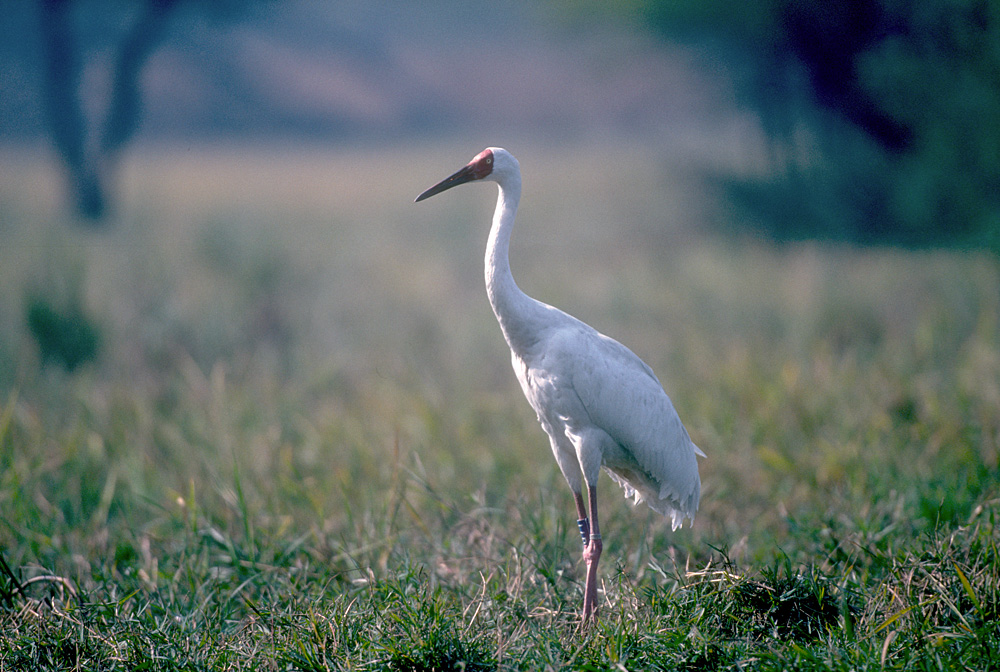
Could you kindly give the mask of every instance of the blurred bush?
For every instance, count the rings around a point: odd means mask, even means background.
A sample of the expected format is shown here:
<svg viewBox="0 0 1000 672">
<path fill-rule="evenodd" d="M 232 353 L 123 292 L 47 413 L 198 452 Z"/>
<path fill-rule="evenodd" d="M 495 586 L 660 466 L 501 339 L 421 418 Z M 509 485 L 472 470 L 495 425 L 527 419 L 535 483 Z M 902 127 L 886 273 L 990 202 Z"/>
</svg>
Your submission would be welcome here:
<svg viewBox="0 0 1000 672">
<path fill-rule="evenodd" d="M 725 0 L 622 0 L 612 10 L 631 17 L 664 37 L 715 44 L 714 54 L 729 52 L 735 71 L 743 70 L 744 98 L 758 108 L 773 145 L 771 169 L 765 178 L 733 185 L 733 196 L 774 236 L 791 238 L 830 237 L 866 243 L 987 248 L 1000 254 L 1000 3 L 990 0 L 752 0 L 736 4 Z"/>
<path fill-rule="evenodd" d="M 100 333 L 97 326 L 85 313 L 81 302 L 73 301 L 64 306 L 57 305 L 49 298 L 42 296 L 34 296 L 28 300 L 26 311 L 26 323 L 29 332 L 38 346 L 41 359 L 45 363 L 51 362 L 59 365 L 68 371 L 72 371 L 84 363 L 94 360 L 98 355 L 100 340 Z"/>
</svg>

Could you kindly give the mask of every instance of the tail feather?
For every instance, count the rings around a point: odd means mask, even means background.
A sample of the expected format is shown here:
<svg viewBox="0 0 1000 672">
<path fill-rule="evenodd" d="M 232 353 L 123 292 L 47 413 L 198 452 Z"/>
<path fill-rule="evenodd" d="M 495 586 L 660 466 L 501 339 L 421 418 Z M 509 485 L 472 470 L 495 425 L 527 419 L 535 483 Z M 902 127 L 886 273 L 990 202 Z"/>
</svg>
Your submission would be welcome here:
<svg viewBox="0 0 1000 672">
<path fill-rule="evenodd" d="M 633 498 L 636 505 L 640 502 L 645 502 L 651 509 L 671 519 L 672 530 L 681 527 L 685 518 L 690 519 L 693 525 L 700 497 L 700 484 L 685 498 L 679 497 L 664 485 L 659 492 L 654 491 L 650 483 L 646 483 L 637 478 L 630 478 L 623 474 L 607 469 L 608 473 L 614 481 L 622 487 L 626 498 Z"/>
</svg>

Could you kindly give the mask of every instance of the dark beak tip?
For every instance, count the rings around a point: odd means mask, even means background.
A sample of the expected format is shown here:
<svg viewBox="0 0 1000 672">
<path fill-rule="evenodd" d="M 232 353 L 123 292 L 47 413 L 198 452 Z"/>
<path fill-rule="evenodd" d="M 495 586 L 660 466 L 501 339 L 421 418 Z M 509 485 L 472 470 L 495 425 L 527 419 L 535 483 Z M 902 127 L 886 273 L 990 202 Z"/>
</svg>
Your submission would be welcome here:
<svg viewBox="0 0 1000 672">
<path fill-rule="evenodd" d="M 470 166 L 465 166 L 457 172 L 426 190 L 415 198 L 414 203 L 419 202 L 437 194 L 475 179 L 476 178 L 472 171 Z"/>
</svg>

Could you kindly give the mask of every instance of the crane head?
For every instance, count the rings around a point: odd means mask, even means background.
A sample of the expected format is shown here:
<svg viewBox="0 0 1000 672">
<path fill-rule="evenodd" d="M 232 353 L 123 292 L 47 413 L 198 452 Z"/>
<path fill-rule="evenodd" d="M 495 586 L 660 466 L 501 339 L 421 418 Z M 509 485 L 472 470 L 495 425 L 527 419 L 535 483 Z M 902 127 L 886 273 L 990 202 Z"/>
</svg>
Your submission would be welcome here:
<svg viewBox="0 0 1000 672">
<path fill-rule="evenodd" d="M 482 151 L 461 169 L 423 192 L 414 201 L 418 202 L 451 188 L 471 181 L 483 179 L 492 173 L 494 166 L 494 152 L 492 147 Z"/>
</svg>

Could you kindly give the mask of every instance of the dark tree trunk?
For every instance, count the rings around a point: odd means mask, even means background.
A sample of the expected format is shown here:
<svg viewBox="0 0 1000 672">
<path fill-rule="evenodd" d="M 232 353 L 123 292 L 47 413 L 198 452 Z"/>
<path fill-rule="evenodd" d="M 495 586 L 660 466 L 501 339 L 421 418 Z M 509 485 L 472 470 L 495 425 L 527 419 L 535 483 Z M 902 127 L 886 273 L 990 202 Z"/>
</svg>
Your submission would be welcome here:
<svg viewBox="0 0 1000 672">
<path fill-rule="evenodd" d="M 171 11 L 180 0 L 147 0 L 119 46 L 112 75 L 112 89 L 104 120 L 88 120 L 83 110 L 80 93 L 81 60 L 79 47 L 72 37 L 71 0 L 41 0 L 41 29 L 45 67 L 44 100 L 53 143 L 64 165 L 69 192 L 75 211 L 88 222 L 101 223 L 109 212 L 122 151 L 137 131 L 142 114 L 140 84 L 142 70 L 162 38 Z"/>
<path fill-rule="evenodd" d="M 119 52 L 115 68 L 111 102 L 100 145 L 101 154 L 115 159 L 121 149 L 131 140 L 138 128 L 142 110 L 140 87 L 141 71 L 162 39 L 171 9 L 178 4 L 178 0 L 149 0 L 144 10 L 124 39 Z"/>
<path fill-rule="evenodd" d="M 41 29 L 45 70 L 44 87 L 44 100 L 53 143 L 63 162 L 75 209 L 81 215 L 90 219 L 99 219 L 105 213 L 105 200 L 102 186 L 91 163 L 87 146 L 87 125 L 78 94 L 80 82 L 81 65 L 73 38 L 69 14 L 71 9 L 69 0 L 41 0 Z"/>
</svg>

